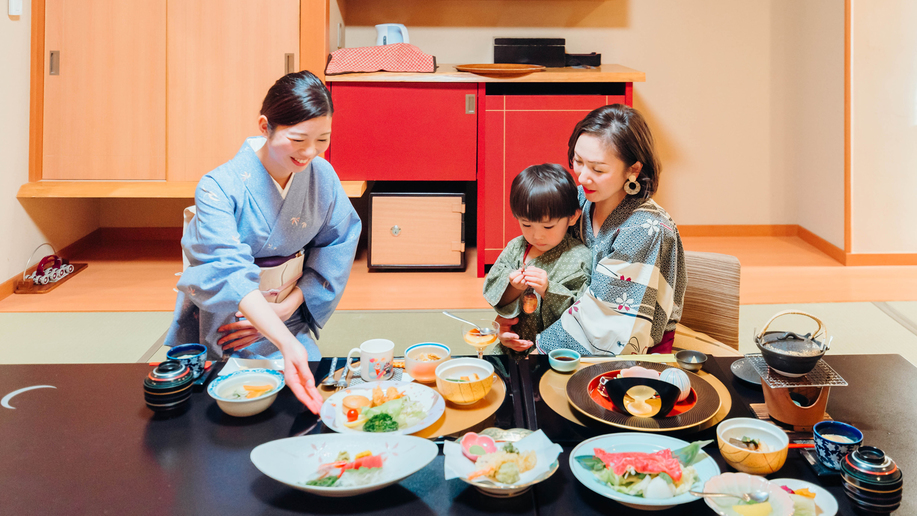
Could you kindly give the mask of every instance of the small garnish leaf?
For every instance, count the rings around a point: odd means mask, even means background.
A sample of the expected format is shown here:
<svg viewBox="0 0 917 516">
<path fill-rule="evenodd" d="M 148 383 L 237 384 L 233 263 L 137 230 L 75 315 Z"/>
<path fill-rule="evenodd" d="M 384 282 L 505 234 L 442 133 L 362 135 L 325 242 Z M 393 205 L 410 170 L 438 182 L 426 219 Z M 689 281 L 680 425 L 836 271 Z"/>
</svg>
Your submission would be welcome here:
<svg viewBox="0 0 917 516">
<path fill-rule="evenodd" d="M 689 466 L 703 459 L 706 455 L 701 453 L 701 448 L 713 442 L 713 440 L 707 440 L 705 441 L 696 441 L 682 448 L 672 451 L 672 455 L 678 458 L 679 462 L 684 466 Z"/>
<path fill-rule="evenodd" d="M 593 471 L 600 471 L 606 468 L 605 467 L 604 463 L 598 458 L 594 456 L 579 456 L 574 458 L 581 466 L 588 470 Z"/>
<path fill-rule="evenodd" d="M 469 448 L 469 453 L 476 456 L 481 456 L 486 454 L 486 450 L 480 445 L 474 445 Z"/>
<path fill-rule="evenodd" d="M 519 453 L 517 449 L 514 447 L 512 443 L 506 443 L 502 449 L 503 452 L 508 453 Z"/>
<path fill-rule="evenodd" d="M 664 480 L 665 480 L 667 484 L 672 485 L 675 483 L 671 476 L 665 472 L 660 472 L 658 476 Z"/>
</svg>

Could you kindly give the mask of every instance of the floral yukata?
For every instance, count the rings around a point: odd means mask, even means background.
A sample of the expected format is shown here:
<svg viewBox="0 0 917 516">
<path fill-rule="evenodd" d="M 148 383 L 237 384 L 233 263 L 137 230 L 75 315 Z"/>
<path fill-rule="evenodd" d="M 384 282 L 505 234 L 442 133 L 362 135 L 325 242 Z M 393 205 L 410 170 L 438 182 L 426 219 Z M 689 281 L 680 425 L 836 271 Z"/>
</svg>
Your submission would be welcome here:
<svg viewBox="0 0 917 516">
<path fill-rule="evenodd" d="M 189 223 L 181 244 L 190 264 L 180 277 L 174 319 L 165 340 L 167 347 L 196 341 L 208 347 L 210 356 L 220 357 L 224 352 L 217 342 L 224 334 L 217 331 L 220 326 L 236 321 L 235 314 L 243 297 L 260 288 L 260 269 L 254 262 L 254 258 L 285 257 L 304 250 L 303 275 L 296 283 L 303 293 L 304 304 L 284 323 L 306 348 L 310 360 L 319 360 L 321 355 L 310 333 L 318 337 L 318 330 L 325 324 L 338 303 L 350 273 L 362 225 L 331 165 L 317 156 L 305 170 L 292 175 L 285 199 L 255 152 L 266 140 L 257 137 L 248 139 L 233 159 L 210 172 L 200 180 L 195 193 L 196 214 Z M 281 352 L 264 337 L 233 355 L 246 358 L 281 358 Z"/>
<path fill-rule="evenodd" d="M 548 279 L 548 288 L 535 313 L 529 314 L 522 311 L 522 295 L 506 305 L 498 305 L 510 282 L 509 277 L 510 273 L 521 268 L 528 243 L 524 237 L 520 236 L 512 240 L 501 253 L 487 275 L 484 285 L 484 296 L 488 303 L 492 305 L 500 316 L 511 318 L 519 317 L 519 322 L 512 328 L 522 339 L 534 341 L 536 335 L 555 322 L 588 287 L 592 263 L 592 252 L 569 233 L 559 244 L 547 252 L 530 260 L 527 266 L 536 267 L 546 271 Z M 496 354 L 524 355 L 531 351 L 518 352 L 499 344 L 494 349 Z"/>
<path fill-rule="evenodd" d="M 592 217 L 593 203 L 587 201 L 580 186 L 579 199 L 584 211 L 576 232 L 591 249 L 593 257 L 592 278 L 589 288 L 554 324 L 539 335 L 538 347 L 546 353 L 554 349 L 569 348 L 586 355 L 644 354 L 657 345 L 657 349 L 669 346 L 664 352 L 669 352 L 676 324 L 681 316 L 687 279 L 685 271 L 683 247 L 675 224 L 666 212 L 651 199 L 627 196 L 606 219 L 596 236 L 592 231 Z"/>
</svg>

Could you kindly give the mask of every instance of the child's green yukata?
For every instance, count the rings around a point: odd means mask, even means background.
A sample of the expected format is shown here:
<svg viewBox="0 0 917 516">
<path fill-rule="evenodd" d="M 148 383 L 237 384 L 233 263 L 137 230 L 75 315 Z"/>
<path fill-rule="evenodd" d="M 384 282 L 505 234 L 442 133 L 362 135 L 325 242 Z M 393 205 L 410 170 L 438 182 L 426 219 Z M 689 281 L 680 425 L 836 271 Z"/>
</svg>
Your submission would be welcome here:
<svg viewBox="0 0 917 516">
<path fill-rule="evenodd" d="M 547 273 L 548 288 L 536 311 L 529 315 L 522 311 L 522 295 L 506 305 L 497 306 L 510 283 L 509 277 L 511 272 L 521 269 L 528 242 L 521 236 L 511 240 L 499 256 L 486 277 L 483 290 L 485 299 L 491 304 L 499 315 L 506 318 L 519 317 L 519 322 L 512 328 L 522 340 L 535 341 L 535 336 L 560 318 L 564 311 L 572 305 L 589 286 L 592 266 L 592 251 L 569 233 L 558 245 L 542 255 L 531 259 L 527 266 L 543 269 Z M 521 356 L 528 354 L 535 346 L 523 352 L 517 352 L 498 343 L 494 350 L 494 354 L 503 354 Z"/>
</svg>

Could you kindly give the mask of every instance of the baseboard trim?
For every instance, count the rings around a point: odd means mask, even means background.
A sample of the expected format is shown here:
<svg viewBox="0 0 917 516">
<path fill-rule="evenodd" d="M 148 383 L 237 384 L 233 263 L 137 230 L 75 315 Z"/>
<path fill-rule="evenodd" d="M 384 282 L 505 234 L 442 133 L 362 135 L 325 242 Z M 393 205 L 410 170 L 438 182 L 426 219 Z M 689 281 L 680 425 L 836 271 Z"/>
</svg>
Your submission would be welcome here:
<svg viewBox="0 0 917 516">
<path fill-rule="evenodd" d="M 843 265 L 847 265 L 845 251 L 812 232 L 801 226 L 797 226 L 798 230 L 797 236 L 804 241 Z"/>
<path fill-rule="evenodd" d="M 762 237 L 785 236 L 797 236 L 799 225 L 790 224 L 786 225 L 678 225 L 679 234 L 683 237 Z"/>
<path fill-rule="evenodd" d="M 888 254 L 846 253 L 845 265 L 850 266 L 913 266 L 917 265 L 917 254 L 911 253 Z"/>
</svg>

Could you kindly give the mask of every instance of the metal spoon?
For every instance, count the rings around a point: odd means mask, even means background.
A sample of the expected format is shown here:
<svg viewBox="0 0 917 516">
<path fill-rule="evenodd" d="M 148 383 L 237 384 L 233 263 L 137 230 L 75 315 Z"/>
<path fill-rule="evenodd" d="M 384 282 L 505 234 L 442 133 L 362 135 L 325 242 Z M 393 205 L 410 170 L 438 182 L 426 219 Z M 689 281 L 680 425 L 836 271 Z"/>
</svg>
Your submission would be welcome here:
<svg viewBox="0 0 917 516">
<path fill-rule="evenodd" d="M 333 387 L 337 381 L 334 378 L 338 358 L 336 356 L 332 358 L 328 375 L 325 378 L 322 383 L 322 386 L 329 388 Z"/>
<path fill-rule="evenodd" d="M 471 322 L 456 316 L 448 312 L 444 311 L 442 313 L 452 318 L 473 326 L 478 329 L 481 335 L 491 335 L 496 333 L 496 330 L 492 328 L 483 328 L 474 323 Z"/>
<path fill-rule="evenodd" d="M 737 498 L 745 502 L 749 502 L 762 503 L 768 500 L 770 494 L 766 491 L 759 490 L 749 493 L 734 494 L 732 493 L 714 493 L 694 491 L 688 491 L 693 495 L 699 497 L 728 497 Z"/>
</svg>

